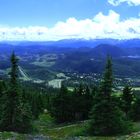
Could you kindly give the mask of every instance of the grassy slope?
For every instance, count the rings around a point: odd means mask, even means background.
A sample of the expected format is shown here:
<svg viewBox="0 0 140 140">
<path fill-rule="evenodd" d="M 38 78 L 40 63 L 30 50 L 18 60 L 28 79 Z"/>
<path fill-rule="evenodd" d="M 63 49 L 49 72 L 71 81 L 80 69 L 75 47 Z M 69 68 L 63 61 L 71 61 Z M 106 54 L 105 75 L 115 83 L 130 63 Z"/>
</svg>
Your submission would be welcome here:
<svg viewBox="0 0 140 140">
<path fill-rule="evenodd" d="M 39 121 L 37 121 L 35 125 L 36 125 L 38 130 L 39 130 L 39 133 L 45 135 L 49 136 L 52 140 L 63 140 L 70 137 L 78 137 L 78 140 L 140 140 L 140 123 L 134 123 L 134 126 L 133 133 L 129 135 L 109 137 L 100 137 L 90 136 L 86 136 L 86 132 L 85 129 L 86 129 L 88 125 L 88 121 L 81 122 L 72 124 L 68 124 L 58 125 L 54 124 L 52 118 L 47 115 L 41 115 Z"/>
<path fill-rule="evenodd" d="M 140 140 L 140 123 L 134 123 L 134 129 L 132 134 L 128 135 L 120 136 L 104 137 L 86 136 L 85 129 L 86 129 L 88 125 L 88 121 L 81 122 L 70 124 L 65 124 L 57 125 L 53 123 L 53 119 L 48 115 L 41 115 L 38 121 L 35 122 L 34 125 L 37 131 L 34 135 L 38 135 L 40 136 L 42 135 L 50 137 L 50 140 L 76 140 L 72 138 L 78 138 L 77 140 Z M 13 140 L 27 140 L 27 137 L 29 137 L 29 135 L 25 135 L 9 132 L 1 132 L 0 135 L 0 140 L 10 140 L 14 137 L 15 139 Z M 70 138 L 72 139 L 67 139 Z"/>
</svg>

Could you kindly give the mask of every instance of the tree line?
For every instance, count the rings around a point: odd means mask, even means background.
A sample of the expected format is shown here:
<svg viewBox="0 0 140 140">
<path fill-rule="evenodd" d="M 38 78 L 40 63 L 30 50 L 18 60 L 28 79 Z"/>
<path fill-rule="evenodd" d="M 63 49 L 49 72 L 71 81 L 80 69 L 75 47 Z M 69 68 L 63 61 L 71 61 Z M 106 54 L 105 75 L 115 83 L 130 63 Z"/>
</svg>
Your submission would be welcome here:
<svg viewBox="0 0 140 140">
<path fill-rule="evenodd" d="M 67 87 L 66 86 L 62 84 L 62 86 L 59 92 L 51 97 L 50 102 L 48 108 L 49 111 L 51 115 L 55 118 L 58 123 L 61 123 L 73 121 L 90 120 L 89 125 L 88 132 L 95 135 L 112 135 L 120 133 L 125 133 L 129 132 L 133 129 L 132 122 L 133 121 L 139 121 L 140 119 L 140 95 L 138 94 L 134 94 L 130 85 L 126 84 L 123 89 L 121 94 L 117 94 L 114 90 L 113 79 L 114 81 L 112 66 L 112 61 L 111 57 L 108 57 L 107 60 L 105 70 L 100 84 L 98 85 L 93 86 L 92 88 L 87 85 L 80 84 L 78 88 L 77 86 L 73 91 L 69 91 Z"/>
<path fill-rule="evenodd" d="M 41 113 L 43 113 L 44 109 L 47 109 L 49 114 L 54 118 L 57 123 L 74 122 L 74 121 L 89 120 L 89 125 L 88 132 L 95 135 L 112 135 L 131 131 L 132 127 L 132 121 L 140 121 L 140 98 L 139 94 L 134 94 L 131 87 L 129 85 L 125 85 L 121 95 L 118 96 L 114 90 L 113 79 L 114 81 L 112 66 L 112 61 L 110 56 L 107 59 L 105 70 L 100 84 L 90 87 L 81 83 L 78 87 L 75 87 L 73 91 L 69 91 L 67 87 L 63 83 L 60 89 L 54 94 L 50 94 L 46 92 L 41 92 L 32 87 L 31 88 L 23 86 L 20 82 L 18 78 L 18 60 L 14 52 L 11 56 L 11 66 L 10 77 L 8 81 L 4 80 L 0 80 L 0 131 L 13 131 L 22 133 L 31 132 L 33 125 L 33 120 L 38 118 Z"/>
<path fill-rule="evenodd" d="M 11 69 L 9 74 L 10 78 L 7 80 L 0 80 L 0 131 L 13 131 L 23 133 L 32 131 L 33 128 L 32 125 L 33 120 L 38 118 L 39 114 L 43 112 L 44 105 L 43 103 L 44 97 L 45 96 L 35 90 L 31 90 L 27 87 L 22 86 L 18 78 L 19 75 L 17 74 L 19 73 L 18 66 L 18 61 L 19 61 L 15 54 L 13 53 L 10 60 L 11 62 Z"/>
</svg>

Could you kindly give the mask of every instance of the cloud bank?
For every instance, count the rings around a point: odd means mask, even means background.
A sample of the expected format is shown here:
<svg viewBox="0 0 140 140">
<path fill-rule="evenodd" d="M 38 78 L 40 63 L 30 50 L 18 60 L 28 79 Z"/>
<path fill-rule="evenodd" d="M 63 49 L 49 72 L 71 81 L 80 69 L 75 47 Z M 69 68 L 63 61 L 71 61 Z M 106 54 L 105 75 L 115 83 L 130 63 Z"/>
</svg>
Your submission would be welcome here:
<svg viewBox="0 0 140 140">
<path fill-rule="evenodd" d="M 125 39 L 140 38 L 140 19 L 138 18 L 130 18 L 126 20 L 121 21 L 120 19 L 120 15 L 114 11 L 110 10 L 108 14 L 109 15 L 105 15 L 101 12 L 99 13 L 91 19 L 78 20 L 75 18 L 70 18 L 65 21 L 66 22 L 59 22 L 55 24 L 52 28 L 36 26 L 22 27 L 14 27 L 0 26 L 0 39 L 1 41 L 8 40 L 19 40 L 40 41 L 44 41 L 55 40 L 68 39 L 75 38 L 80 39 L 82 38 L 87 39 L 108 38 L 121 39 Z"/>
<path fill-rule="evenodd" d="M 121 3 L 125 3 L 125 1 L 128 5 L 133 6 L 139 6 L 140 4 L 140 0 L 108 0 L 108 1 L 111 5 L 116 6 L 120 5 Z"/>
</svg>

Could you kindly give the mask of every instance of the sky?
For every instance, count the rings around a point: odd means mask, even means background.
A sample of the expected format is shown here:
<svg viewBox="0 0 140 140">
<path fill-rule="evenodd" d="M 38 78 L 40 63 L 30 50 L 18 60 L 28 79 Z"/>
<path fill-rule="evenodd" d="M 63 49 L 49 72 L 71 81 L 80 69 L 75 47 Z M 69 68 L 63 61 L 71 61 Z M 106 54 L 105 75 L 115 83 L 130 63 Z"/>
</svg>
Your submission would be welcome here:
<svg viewBox="0 0 140 140">
<path fill-rule="evenodd" d="M 104 38 L 125 39 L 140 38 L 140 0 L 0 0 L 0 41 L 21 41 L 25 40 L 34 41 L 45 41 L 67 39 L 73 39 L 71 38 L 80 39 L 95 39 Z"/>
</svg>

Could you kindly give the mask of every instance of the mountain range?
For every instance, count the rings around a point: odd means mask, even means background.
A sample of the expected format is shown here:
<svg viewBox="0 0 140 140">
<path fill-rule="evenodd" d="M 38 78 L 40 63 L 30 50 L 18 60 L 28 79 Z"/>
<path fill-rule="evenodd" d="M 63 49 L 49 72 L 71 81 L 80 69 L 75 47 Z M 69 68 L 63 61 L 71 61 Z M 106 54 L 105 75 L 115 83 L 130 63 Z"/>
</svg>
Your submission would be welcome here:
<svg viewBox="0 0 140 140">
<path fill-rule="evenodd" d="M 88 40 L 78 39 L 80 40 L 74 39 L 69 40 L 52 41 L 46 42 L 31 42 L 27 41 L 21 42 L 0 42 L 0 70 L 6 69 L 10 66 L 9 61 L 9 56 L 13 50 L 19 56 L 21 60 L 20 65 L 28 71 L 26 72 L 39 76 L 38 72 L 44 73 L 50 71 L 76 72 L 83 73 L 100 73 L 104 70 L 106 56 L 109 55 L 112 57 L 114 69 L 114 73 L 117 75 L 126 76 L 130 75 L 131 76 L 140 76 L 140 39 L 123 40 L 105 39 Z M 31 72 L 32 68 L 36 69 L 36 73 Z"/>
</svg>

